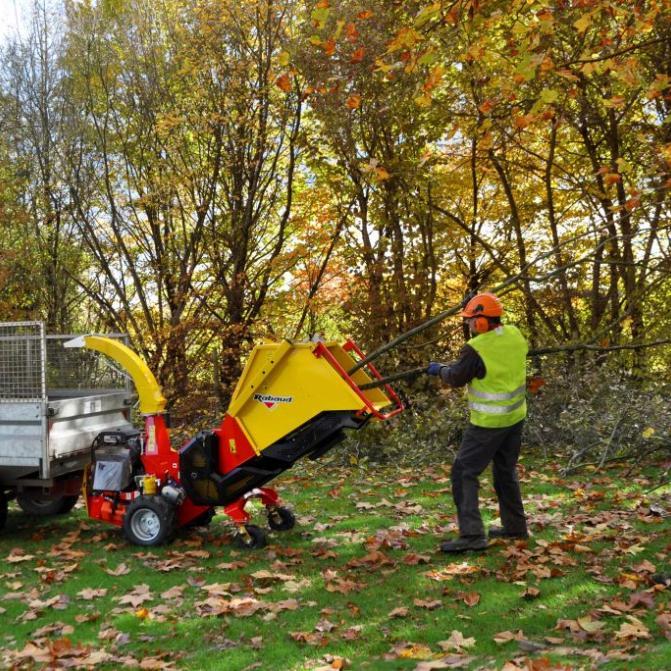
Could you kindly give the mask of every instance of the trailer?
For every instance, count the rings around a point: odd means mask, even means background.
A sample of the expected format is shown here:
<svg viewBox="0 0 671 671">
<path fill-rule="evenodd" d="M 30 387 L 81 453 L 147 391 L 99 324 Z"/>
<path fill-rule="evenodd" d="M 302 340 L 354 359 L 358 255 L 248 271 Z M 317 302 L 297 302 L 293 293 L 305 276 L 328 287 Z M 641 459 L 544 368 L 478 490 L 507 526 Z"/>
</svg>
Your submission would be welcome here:
<svg viewBox="0 0 671 671">
<path fill-rule="evenodd" d="M 128 376 L 92 351 L 67 349 L 62 345 L 75 336 L 46 334 L 44 322 L 0 322 L 0 529 L 6 522 L 8 501 L 15 499 L 22 510 L 33 515 L 65 514 L 75 505 L 82 487 L 82 478 L 91 461 L 91 445 L 96 437 L 109 431 L 131 435 L 137 433 L 131 425 L 131 409 L 136 397 Z M 113 341 L 124 342 L 124 336 L 112 334 L 106 337 Z"/>
</svg>

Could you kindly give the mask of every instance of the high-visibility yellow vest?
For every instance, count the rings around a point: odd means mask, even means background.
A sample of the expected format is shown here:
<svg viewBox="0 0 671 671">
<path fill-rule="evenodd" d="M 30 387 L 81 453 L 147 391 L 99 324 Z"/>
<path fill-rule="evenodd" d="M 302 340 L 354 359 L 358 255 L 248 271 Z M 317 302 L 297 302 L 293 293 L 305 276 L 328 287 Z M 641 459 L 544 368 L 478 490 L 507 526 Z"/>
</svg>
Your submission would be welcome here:
<svg viewBox="0 0 671 671">
<path fill-rule="evenodd" d="M 516 326 L 504 325 L 475 337 L 467 342 L 481 357 L 487 370 L 483 379 L 474 378 L 468 385 L 468 397 L 471 423 L 477 426 L 492 428 L 499 428 L 511 426 L 524 419 L 527 413 L 526 402 L 526 358 L 528 346 L 524 337 Z"/>
</svg>

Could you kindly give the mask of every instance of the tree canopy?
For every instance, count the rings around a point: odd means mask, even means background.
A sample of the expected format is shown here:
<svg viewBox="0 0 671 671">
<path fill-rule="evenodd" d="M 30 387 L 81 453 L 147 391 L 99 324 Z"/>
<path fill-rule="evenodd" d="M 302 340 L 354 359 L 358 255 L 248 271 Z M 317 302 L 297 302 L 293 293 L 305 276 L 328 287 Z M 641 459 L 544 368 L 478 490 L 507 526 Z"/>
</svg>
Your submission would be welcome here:
<svg viewBox="0 0 671 671">
<path fill-rule="evenodd" d="M 442 0 L 437 2 L 214 0 L 204 2 L 117 0 L 44 4 L 36 0 L 28 33 L 3 47 L 0 98 L 0 245 L 0 306 L 6 318 L 43 318 L 54 331 L 125 331 L 174 398 L 203 387 L 226 400 L 249 344 L 261 338 L 355 335 L 368 347 L 377 346 L 464 299 L 469 292 L 490 289 L 515 276 L 504 291 L 507 310 L 526 332 L 534 348 L 634 345 L 665 338 L 669 328 L 669 187 L 671 183 L 671 4 L 666 0 L 619 2 L 600 0 Z M 652 349 L 623 349 L 621 364 L 628 372 L 669 367 Z M 407 358 L 421 360 L 423 343 L 449 350 L 461 327 L 424 332 Z"/>
</svg>

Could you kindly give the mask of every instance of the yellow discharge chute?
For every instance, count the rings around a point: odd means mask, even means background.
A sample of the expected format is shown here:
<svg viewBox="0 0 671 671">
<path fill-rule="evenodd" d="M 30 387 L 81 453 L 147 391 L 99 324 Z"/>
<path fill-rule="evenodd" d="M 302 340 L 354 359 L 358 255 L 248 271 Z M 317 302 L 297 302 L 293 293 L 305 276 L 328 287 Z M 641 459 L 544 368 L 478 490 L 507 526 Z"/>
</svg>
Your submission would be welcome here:
<svg viewBox="0 0 671 671">
<path fill-rule="evenodd" d="M 133 351 L 125 345 L 117 340 L 100 336 L 81 336 L 65 343 L 65 347 L 83 347 L 103 353 L 119 364 L 131 377 L 138 392 L 140 412 L 144 414 L 155 414 L 162 413 L 165 409 L 167 401 L 163 395 L 160 387 L 153 374 L 144 361 Z"/>
</svg>

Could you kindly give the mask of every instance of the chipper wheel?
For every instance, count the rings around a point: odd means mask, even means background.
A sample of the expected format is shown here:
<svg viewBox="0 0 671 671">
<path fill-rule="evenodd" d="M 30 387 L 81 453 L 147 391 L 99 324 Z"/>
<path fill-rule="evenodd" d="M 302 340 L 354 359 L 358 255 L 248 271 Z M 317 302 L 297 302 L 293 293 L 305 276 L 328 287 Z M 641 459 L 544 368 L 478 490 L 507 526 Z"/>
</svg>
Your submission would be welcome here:
<svg viewBox="0 0 671 671">
<path fill-rule="evenodd" d="M 271 508 L 268 508 L 268 524 L 270 528 L 276 531 L 284 531 L 292 529 L 295 526 L 296 520 L 295 516 L 289 508 L 285 507 L 275 507 Z"/>
<path fill-rule="evenodd" d="M 0 491 L 0 531 L 5 525 L 7 517 L 8 503 L 7 498 L 4 492 Z"/>
<path fill-rule="evenodd" d="M 153 546 L 162 544 L 171 538 L 175 528 L 175 509 L 170 503 L 160 496 L 139 496 L 130 503 L 123 520 L 123 528 L 124 534 L 129 542 L 142 546 Z"/>
<path fill-rule="evenodd" d="M 267 536 L 264 530 L 255 525 L 247 524 L 237 533 L 234 539 L 237 546 L 243 549 L 256 549 L 265 547 L 267 540 Z"/>
</svg>

